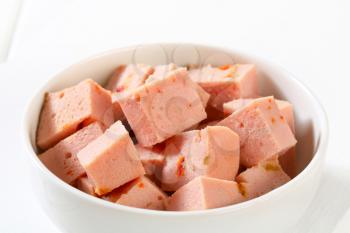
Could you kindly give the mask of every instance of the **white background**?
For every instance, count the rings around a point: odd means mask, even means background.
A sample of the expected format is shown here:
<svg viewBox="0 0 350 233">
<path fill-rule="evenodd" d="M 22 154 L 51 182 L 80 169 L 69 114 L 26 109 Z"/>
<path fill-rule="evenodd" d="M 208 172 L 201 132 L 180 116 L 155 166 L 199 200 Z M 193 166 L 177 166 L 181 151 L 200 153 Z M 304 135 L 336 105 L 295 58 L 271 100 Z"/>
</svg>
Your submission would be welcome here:
<svg viewBox="0 0 350 233">
<path fill-rule="evenodd" d="M 309 208 L 309 212 L 291 232 L 343 233 L 350 232 L 350 156 L 348 148 L 350 141 L 350 87 L 349 60 L 350 48 L 350 4 L 348 0 L 288 1 L 281 0 L 249 1 L 157 1 L 153 0 L 139 1 L 37 0 L 12 1 L 8 0 L 0 0 L 0 61 L 7 61 L 0 66 L 1 141 L 0 184 L 2 185 L 0 195 L 0 233 L 57 232 L 41 210 L 32 194 L 26 171 L 26 160 L 21 150 L 20 133 L 20 125 L 25 103 L 35 89 L 56 72 L 80 59 L 104 50 L 127 45 L 151 42 L 182 42 L 205 43 L 241 49 L 262 56 L 279 63 L 309 86 L 319 97 L 328 112 L 331 132 L 327 163 L 324 173 L 324 179 L 317 196 Z"/>
</svg>

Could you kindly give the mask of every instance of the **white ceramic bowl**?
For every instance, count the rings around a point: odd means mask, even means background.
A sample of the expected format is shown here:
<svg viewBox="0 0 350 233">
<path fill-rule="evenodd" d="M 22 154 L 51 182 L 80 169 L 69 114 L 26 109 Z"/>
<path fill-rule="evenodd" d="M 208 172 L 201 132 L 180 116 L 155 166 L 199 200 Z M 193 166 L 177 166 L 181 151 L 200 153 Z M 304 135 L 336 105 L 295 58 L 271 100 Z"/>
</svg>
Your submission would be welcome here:
<svg viewBox="0 0 350 233">
<path fill-rule="evenodd" d="M 280 67 L 257 57 L 226 49 L 200 45 L 180 44 L 151 44 L 113 50 L 88 59 L 69 67 L 53 77 L 37 92 L 31 100 L 25 115 L 23 131 L 25 147 L 30 163 L 33 188 L 41 205 L 54 224 L 63 232 L 82 233 L 136 232 L 148 233 L 166 232 L 168 233 L 203 232 L 282 232 L 297 222 L 312 199 L 319 183 L 322 166 L 324 162 L 328 138 L 328 126 L 325 112 L 313 94 L 289 73 Z M 35 137 L 38 119 L 45 92 L 58 90 L 75 84 L 87 78 L 92 78 L 103 85 L 116 66 L 122 63 L 137 63 L 164 64 L 171 62 L 181 65 L 191 63 L 203 64 L 252 63 L 257 65 L 261 91 L 262 95 L 270 95 L 290 101 L 294 106 L 296 119 L 298 166 L 301 173 L 288 183 L 258 198 L 242 203 L 227 207 L 203 211 L 183 212 L 174 212 L 156 211 L 133 208 L 107 202 L 88 195 L 66 184 L 55 176 L 41 163 L 36 154 Z"/>
</svg>

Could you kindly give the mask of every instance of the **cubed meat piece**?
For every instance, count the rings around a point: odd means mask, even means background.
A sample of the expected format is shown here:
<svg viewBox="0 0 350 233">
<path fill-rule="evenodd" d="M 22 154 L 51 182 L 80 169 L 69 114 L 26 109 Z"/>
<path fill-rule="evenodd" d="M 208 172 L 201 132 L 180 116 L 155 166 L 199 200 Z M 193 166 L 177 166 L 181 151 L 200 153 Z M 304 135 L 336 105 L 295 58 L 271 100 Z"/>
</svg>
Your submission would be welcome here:
<svg viewBox="0 0 350 233">
<path fill-rule="evenodd" d="M 198 83 L 204 90 L 210 94 L 209 104 L 215 108 L 221 111 L 223 110 L 223 103 L 239 98 L 253 98 L 258 96 L 258 87 L 256 75 L 256 70 L 255 65 L 249 64 L 236 64 L 234 65 L 227 65 L 219 67 L 213 67 L 209 65 L 196 69 L 190 70 L 189 74 L 192 80 Z"/>
<path fill-rule="evenodd" d="M 228 128 L 220 126 L 210 126 L 200 130 L 187 131 L 181 134 L 177 135 L 166 141 L 166 147 L 164 151 L 165 159 L 165 164 L 163 168 L 161 177 L 162 189 L 166 191 L 175 191 L 196 177 L 203 175 L 220 179 L 233 180 L 238 172 L 239 164 L 239 139 L 238 135 Z"/>
<path fill-rule="evenodd" d="M 120 120 L 124 120 L 125 118 L 119 103 L 118 100 L 121 96 L 128 92 L 133 90 L 144 84 L 148 78 L 150 74 L 151 74 L 155 71 L 151 66 L 142 64 L 133 65 L 135 64 L 131 64 L 129 65 L 120 65 L 115 71 L 113 75 L 110 79 L 106 87 L 108 90 L 112 91 L 112 100 L 114 113 L 115 121 Z"/>
<path fill-rule="evenodd" d="M 78 157 L 81 164 L 84 168 L 89 178 L 92 182 L 95 188 L 95 192 L 99 195 L 103 195 L 124 184 L 144 174 L 144 170 L 136 149 L 128 133 L 120 121 L 118 121 L 105 131 L 105 133 L 90 143 L 78 153 Z"/>
<path fill-rule="evenodd" d="M 294 177 L 296 174 L 296 149 L 297 148 L 293 147 L 279 157 L 279 161 L 283 169 L 290 177 Z M 275 100 L 277 106 L 281 113 L 285 118 L 293 134 L 295 134 L 295 130 L 294 115 L 293 108 L 292 104 L 287 101 L 279 100 Z M 225 103 L 224 104 L 224 112 L 228 115 L 246 106 L 255 100 L 253 99 L 238 99 Z"/>
<path fill-rule="evenodd" d="M 71 184 L 78 178 L 85 174 L 85 171 L 82 166 L 81 166 L 77 157 L 77 153 L 82 149 L 89 143 L 95 139 L 103 134 L 104 128 L 100 123 L 96 122 L 83 128 L 72 135 L 64 139 L 54 146 L 45 152 L 39 155 L 39 158 L 48 169 L 58 177 L 62 180 L 70 184 Z"/>
<path fill-rule="evenodd" d="M 252 102 L 244 107 L 236 111 L 217 124 L 220 125 L 229 127 L 239 135 L 241 148 L 240 149 L 240 159 L 242 164 L 246 167 L 250 167 L 258 164 L 260 161 L 268 159 L 276 155 L 281 155 L 291 148 L 296 144 L 296 140 L 285 118 L 281 113 L 278 108 L 273 97 L 265 97 L 256 99 Z"/>
<path fill-rule="evenodd" d="M 90 195 L 94 196 L 98 195 L 94 192 L 94 187 L 92 181 L 86 176 L 80 177 L 82 178 L 77 179 L 76 183 L 76 187 L 80 190 Z"/>
<path fill-rule="evenodd" d="M 187 211 L 202 210 L 222 207 L 230 205 L 244 201 L 245 199 L 241 192 L 240 187 L 236 182 L 232 181 L 224 180 L 208 177 L 203 176 L 199 176 L 176 191 L 169 199 L 168 205 L 167 209 L 171 211 Z"/>
<path fill-rule="evenodd" d="M 171 63 L 168 65 L 162 65 L 156 66 L 153 74 L 149 76 L 149 77 L 146 82 L 149 83 L 153 81 L 158 80 L 164 79 L 168 76 L 169 72 L 171 72 L 177 69 L 178 68 L 175 64 Z M 199 96 L 201 100 L 204 107 L 204 109 L 207 105 L 208 101 L 210 97 L 209 93 L 208 93 L 200 86 L 193 82 L 188 83 L 192 85 L 196 89 Z"/>
<path fill-rule="evenodd" d="M 158 210 L 165 210 L 167 203 L 167 195 L 165 194 L 154 184 L 146 177 L 140 177 L 126 184 L 121 187 L 114 190 L 103 198 L 111 202 L 123 205 L 139 208 Z"/>
<path fill-rule="evenodd" d="M 112 105 L 110 93 L 102 88 L 97 83 L 90 79 L 88 79 L 72 87 L 56 92 L 46 94 L 40 117 L 37 133 L 37 144 L 40 149 L 45 150 L 53 146 L 61 140 L 74 133 L 80 128 L 92 122 L 98 121 L 109 127 L 114 121 Z"/>
<path fill-rule="evenodd" d="M 290 177 L 283 171 L 276 158 L 264 161 L 263 161 L 257 165 L 248 169 L 241 173 L 236 177 L 236 181 L 239 182 L 244 195 L 247 199 L 251 199 L 262 195 L 269 192 L 274 189 L 286 183 L 290 180 Z"/>
<path fill-rule="evenodd" d="M 123 96 L 119 101 L 122 109 L 140 145 L 145 147 L 149 147 L 161 142 L 170 137 L 181 132 L 206 118 L 206 113 L 193 82 L 188 78 L 187 71 L 182 68 L 177 69 L 177 70 L 170 72 L 166 78 L 148 83 L 140 87 L 128 95 Z"/>
<path fill-rule="evenodd" d="M 115 71 L 113 75 L 110 79 L 106 87 L 108 90 L 112 91 L 112 100 L 114 111 L 115 120 L 124 120 L 125 117 L 118 101 L 119 98 L 126 93 L 135 89 L 144 84 L 148 78 L 150 74 L 154 73 L 154 68 L 148 65 L 140 64 L 134 65 L 133 63 L 128 65 L 120 65 Z"/>
<path fill-rule="evenodd" d="M 142 64 L 130 64 L 128 65 L 122 65 L 118 67 L 115 71 L 113 75 L 110 79 L 106 87 L 109 90 L 113 92 L 122 93 L 126 91 L 131 91 L 144 84 L 149 76 L 151 74 L 155 71 L 154 70 L 151 66 Z"/>
<path fill-rule="evenodd" d="M 151 148 L 146 148 L 139 145 L 135 146 L 138 152 L 141 161 L 146 173 L 149 177 L 151 177 L 158 176 L 159 178 L 159 174 L 164 164 L 165 156 L 162 154 L 164 149 L 161 142 L 161 144 L 156 145 Z"/>
</svg>

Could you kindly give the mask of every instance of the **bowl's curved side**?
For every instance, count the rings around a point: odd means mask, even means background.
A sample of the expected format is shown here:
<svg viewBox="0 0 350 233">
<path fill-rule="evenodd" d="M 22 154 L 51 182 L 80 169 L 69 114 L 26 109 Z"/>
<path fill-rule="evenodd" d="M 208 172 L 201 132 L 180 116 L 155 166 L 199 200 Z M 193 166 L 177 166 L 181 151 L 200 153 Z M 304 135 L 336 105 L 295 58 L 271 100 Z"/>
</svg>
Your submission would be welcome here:
<svg viewBox="0 0 350 233">
<path fill-rule="evenodd" d="M 184 232 L 197 231 L 210 232 L 215 230 L 226 231 L 233 229 L 237 231 L 254 232 L 258 230 L 262 232 L 270 232 L 282 230 L 296 222 L 306 208 L 315 193 L 320 179 L 321 169 L 324 161 L 328 138 L 328 126 L 326 114 L 314 95 L 288 72 L 270 62 L 244 53 L 220 48 L 201 45 L 179 44 L 154 44 L 113 50 L 83 61 L 72 66 L 55 76 L 41 88 L 29 103 L 23 123 L 23 140 L 30 162 L 34 190 L 45 211 L 56 225 L 68 232 L 112 232 L 116 230 L 132 232 L 146 231 L 159 232 L 165 230 L 169 232 Z M 218 64 L 251 62 L 256 64 L 259 69 L 260 80 L 263 94 L 274 94 L 278 97 L 286 99 L 294 104 L 299 142 L 300 167 L 303 171 L 289 183 L 265 195 L 247 202 L 227 207 L 204 211 L 186 212 L 164 212 L 139 209 L 113 204 L 87 195 L 66 184 L 53 175 L 40 161 L 35 154 L 35 133 L 44 93 L 48 91 L 58 90 L 76 83 L 86 78 L 92 78 L 100 83 L 104 83 L 117 65 L 123 63 L 143 62 L 148 61 L 153 64 L 174 62 L 181 65 L 195 62 L 201 64 L 218 62 Z M 157 228 L 153 225 L 157 220 Z M 313 155 L 312 161 L 309 155 Z"/>
</svg>

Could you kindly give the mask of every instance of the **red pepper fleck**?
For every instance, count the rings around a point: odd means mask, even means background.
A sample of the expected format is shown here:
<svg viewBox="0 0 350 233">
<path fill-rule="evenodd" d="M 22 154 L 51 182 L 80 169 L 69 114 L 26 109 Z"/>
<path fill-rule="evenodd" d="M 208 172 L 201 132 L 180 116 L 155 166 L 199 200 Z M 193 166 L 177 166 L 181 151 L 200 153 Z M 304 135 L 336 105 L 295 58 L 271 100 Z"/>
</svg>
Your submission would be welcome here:
<svg viewBox="0 0 350 233">
<path fill-rule="evenodd" d="M 65 154 L 65 159 L 68 159 L 72 157 L 72 154 L 68 152 L 68 153 Z"/>
<path fill-rule="evenodd" d="M 185 160 L 184 156 L 180 156 L 177 162 L 177 166 L 176 175 L 179 176 L 184 176 L 184 170 L 185 172 L 184 166 L 183 164 Z"/>
<path fill-rule="evenodd" d="M 273 123 L 275 123 L 275 118 L 273 116 L 271 119 L 272 124 Z"/>
<path fill-rule="evenodd" d="M 163 197 L 162 196 L 158 196 L 157 199 L 159 200 L 163 200 Z"/>
<path fill-rule="evenodd" d="M 125 87 L 123 86 L 119 86 L 117 87 L 116 88 L 116 92 L 120 92 L 124 91 Z"/>
<path fill-rule="evenodd" d="M 239 126 L 241 128 L 245 127 L 243 126 L 245 125 L 241 122 Z"/>
<path fill-rule="evenodd" d="M 283 122 L 284 119 L 284 116 L 281 115 L 280 118 Z"/>
<path fill-rule="evenodd" d="M 141 181 L 138 185 L 138 187 L 142 189 L 143 187 L 144 189 L 144 183 L 142 182 Z"/>
<path fill-rule="evenodd" d="M 134 97 L 137 102 L 140 102 L 141 98 L 139 94 L 136 94 Z"/>
<path fill-rule="evenodd" d="M 272 99 L 271 98 L 267 100 L 269 101 L 267 102 L 272 103 Z"/>
<path fill-rule="evenodd" d="M 226 64 L 226 65 L 219 66 L 218 68 L 222 70 L 228 70 L 226 69 L 230 68 L 231 65 Z"/>
<path fill-rule="evenodd" d="M 72 170 L 68 170 L 70 171 L 67 171 L 66 175 L 70 176 L 73 175 L 73 171 Z"/>
</svg>

